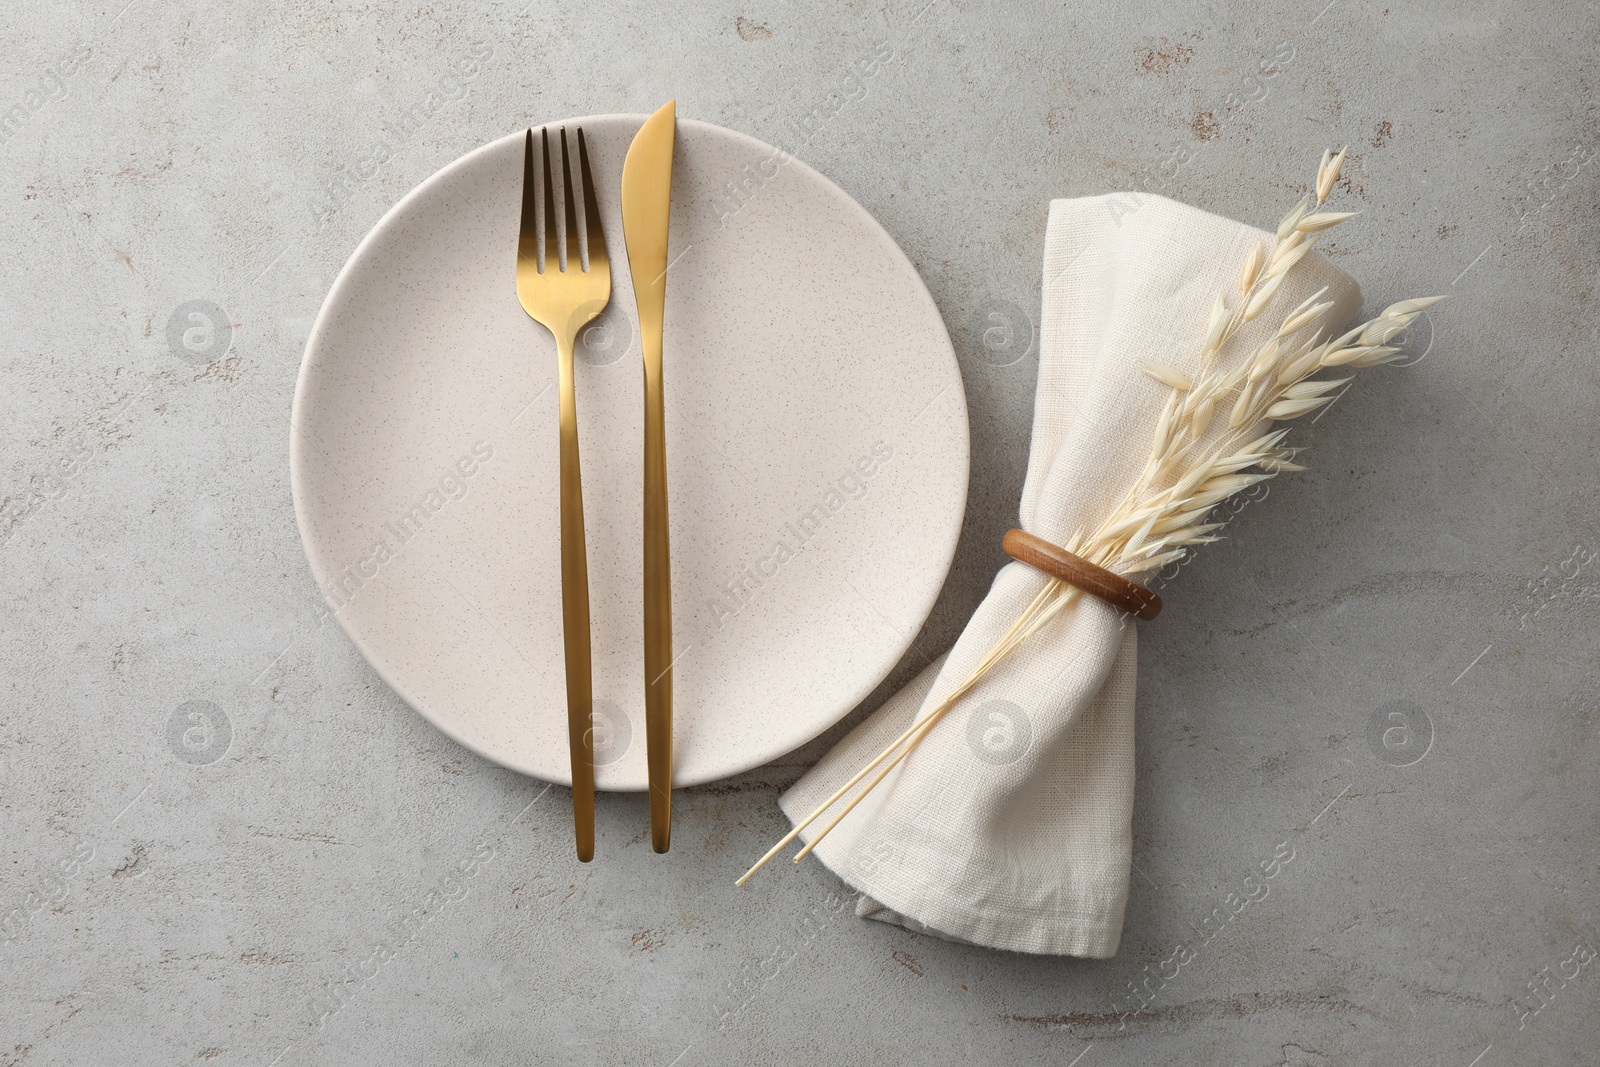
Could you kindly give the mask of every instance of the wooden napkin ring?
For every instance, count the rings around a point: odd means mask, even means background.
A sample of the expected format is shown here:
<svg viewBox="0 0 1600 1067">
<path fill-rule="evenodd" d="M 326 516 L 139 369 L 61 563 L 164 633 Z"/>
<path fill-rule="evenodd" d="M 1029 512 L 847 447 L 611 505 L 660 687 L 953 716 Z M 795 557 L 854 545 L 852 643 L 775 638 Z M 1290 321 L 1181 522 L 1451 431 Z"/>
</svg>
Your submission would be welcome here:
<svg viewBox="0 0 1600 1067">
<path fill-rule="evenodd" d="M 1012 558 L 1030 565 L 1051 576 L 1077 587 L 1142 620 L 1152 620 L 1159 614 L 1163 603 L 1158 595 L 1131 580 L 1089 562 L 1041 538 L 1020 529 L 1013 529 L 1004 534 L 1003 545 L 1004 552 Z"/>
</svg>

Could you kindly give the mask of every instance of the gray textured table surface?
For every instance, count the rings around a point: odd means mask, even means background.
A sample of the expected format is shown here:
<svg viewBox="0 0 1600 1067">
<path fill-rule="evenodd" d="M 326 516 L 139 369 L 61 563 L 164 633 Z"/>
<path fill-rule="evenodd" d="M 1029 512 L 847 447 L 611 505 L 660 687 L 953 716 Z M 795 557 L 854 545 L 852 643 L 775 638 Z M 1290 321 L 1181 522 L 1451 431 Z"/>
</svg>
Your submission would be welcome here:
<svg viewBox="0 0 1600 1067">
<path fill-rule="evenodd" d="M 1596 854 L 1600 589 L 1596 147 L 1596 4 L 1422 3 L 980 5 L 952 0 L 828 7 L 771 0 L 685 11 L 627 2 L 297 6 L 100 0 L 7 10 L 0 87 L 3 583 L 0 671 L 0 1064 L 569 1063 L 658 1065 L 771 1063 L 1336 1064 L 1591 1064 L 1600 1034 Z M 957 566 L 918 648 L 947 647 L 998 567 L 1024 471 L 1036 355 L 974 325 L 997 313 L 1031 335 L 1048 199 L 1141 187 L 1264 225 L 1295 199 L 1324 145 L 1352 145 L 1342 203 L 1366 212 L 1329 246 L 1376 307 L 1404 295 L 1451 293 L 1410 342 L 1413 364 L 1372 373 L 1301 436 L 1315 469 L 1283 480 L 1178 578 L 1141 648 L 1136 872 L 1122 952 L 1110 962 L 1040 959 L 966 948 L 854 918 L 841 884 L 817 864 L 775 869 L 741 892 L 731 882 L 785 827 L 774 798 L 839 732 L 738 780 L 684 793 L 671 857 L 650 854 L 643 797 L 602 798 L 598 864 L 572 859 L 568 794 L 499 769 L 447 741 L 391 694 L 334 624 L 321 626 L 288 495 L 289 403 L 305 339 L 329 283 L 362 235 L 404 192 L 465 151 L 533 121 L 652 108 L 674 95 L 681 112 L 790 145 L 880 218 L 919 268 L 948 320 L 963 365 L 973 426 L 973 487 Z M 1206 920 L 1282 842 L 1296 856 L 1269 893 L 1222 926 Z M 1173 946 L 1201 939 L 1196 958 L 1172 977 Z M 362 164 L 383 128 L 389 159 Z M 893 55 L 864 77 L 856 60 Z"/>
</svg>

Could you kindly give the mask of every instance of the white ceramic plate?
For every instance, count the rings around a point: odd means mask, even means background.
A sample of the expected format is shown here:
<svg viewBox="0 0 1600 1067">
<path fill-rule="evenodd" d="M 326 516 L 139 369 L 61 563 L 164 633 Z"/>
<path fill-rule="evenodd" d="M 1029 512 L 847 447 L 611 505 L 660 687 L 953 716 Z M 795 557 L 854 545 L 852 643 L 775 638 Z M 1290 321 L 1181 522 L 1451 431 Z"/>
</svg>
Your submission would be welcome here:
<svg viewBox="0 0 1600 1067">
<path fill-rule="evenodd" d="M 820 174 L 749 137 L 698 121 L 678 120 L 664 340 L 675 650 L 675 782 L 689 786 L 738 773 L 793 750 L 845 716 L 895 666 L 930 611 L 950 565 L 964 514 L 969 431 L 959 370 L 941 317 L 912 264 L 863 208 Z M 383 678 L 417 711 L 455 740 L 499 763 L 551 782 L 570 783 L 560 615 L 556 363 L 553 338 L 522 311 L 514 290 L 522 131 L 468 153 L 409 193 L 364 239 L 335 282 L 311 333 L 295 396 L 291 453 L 294 505 L 312 569 L 342 627 Z M 581 342 L 576 384 L 588 545 L 599 787 L 612 790 L 646 789 L 641 612 L 642 366 L 618 200 L 622 162 L 643 115 L 579 119 L 588 139 L 613 271 L 612 304 Z"/>
</svg>

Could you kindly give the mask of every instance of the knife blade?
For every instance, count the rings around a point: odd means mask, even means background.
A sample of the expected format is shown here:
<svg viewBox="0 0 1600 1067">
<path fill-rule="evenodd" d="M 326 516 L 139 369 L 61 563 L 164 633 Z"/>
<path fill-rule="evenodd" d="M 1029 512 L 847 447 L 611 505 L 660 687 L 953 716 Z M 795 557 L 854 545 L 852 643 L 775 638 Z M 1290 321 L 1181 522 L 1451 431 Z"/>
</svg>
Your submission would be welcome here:
<svg viewBox="0 0 1600 1067">
<path fill-rule="evenodd" d="M 669 101 L 645 122 L 630 145 L 622 170 L 621 197 L 624 235 L 639 321 L 645 385 L 643 537 L 645 710 L 652 846 L 656 854 L 669 851 L 672 773 L 672 640 L 662 352 L 672 166 L 675 137 L 675 101 Z"/>
</svg>

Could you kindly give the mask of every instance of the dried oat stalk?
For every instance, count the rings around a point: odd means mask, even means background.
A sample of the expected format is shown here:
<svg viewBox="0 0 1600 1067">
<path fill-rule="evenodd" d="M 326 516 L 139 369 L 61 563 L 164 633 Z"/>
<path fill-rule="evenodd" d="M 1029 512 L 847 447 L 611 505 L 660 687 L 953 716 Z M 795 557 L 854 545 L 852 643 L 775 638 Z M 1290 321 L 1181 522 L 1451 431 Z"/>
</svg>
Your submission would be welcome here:
<svg viewBox="0 0 1600 1067">
<path fill-rule="evenodd" d="M 1323 211 L 1347 154 L 1324 152 L 1313 189 L 1280 222 L 1271 240 L 1253 247 L 1240 272 L 1236 292 L 1218 294 L 1207 321 L 1196 378 L 1164 364 L 1146 364 L 1145 373 L 1171 390 L 1154 433 L 1150 457 L 1127 495 L 1095 531 L 1075 534 L 1063 548 L 1107 569 L 1136 579 L 1179 559 L 1196 546 L 1217 540 L 1223 523 L 1209 519 L 1216 507 L 1233 495 L 1284 472 L 1304 469 L 1294 460 L 1300 449 L 1286 446 L 1287 426 L 1260 433 L 1262 422 L 1286 423 L 1327 406 L 1351 380 L 1350 371 L 1394 361 L 1401 351 L 1389 343 L 1442 297 L 1407 299 L 1391 305 L 1375 318 L 1337 336 L 1329 336 L 1326 316 L 1333 306 L 1322 289 L 1287 313 L 1270 339 L 1227 370 L 1216 367 L 1220 354 L 1243 326 L 1266 315 L 1289 273 L 1327 233 L 1356 213 Z M 926 714 L 763 857 L 737 884 L 744 882 L 873 772 L 879 771 L 794 858 L 801 861 L 988 672 L 1080 595 L 1075 586 L 1052 579 L 973 671 L 940 705 Z"/>
</svg>

